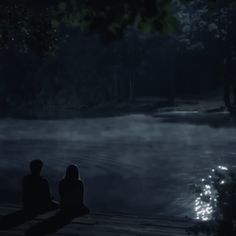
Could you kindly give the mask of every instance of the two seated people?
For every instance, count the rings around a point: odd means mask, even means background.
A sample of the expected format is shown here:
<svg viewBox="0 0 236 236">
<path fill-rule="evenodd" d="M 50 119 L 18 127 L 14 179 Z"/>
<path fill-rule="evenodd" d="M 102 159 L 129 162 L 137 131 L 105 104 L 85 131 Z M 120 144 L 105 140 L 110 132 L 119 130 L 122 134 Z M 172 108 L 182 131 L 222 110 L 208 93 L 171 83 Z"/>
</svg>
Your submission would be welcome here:
<svg viewBox="0 0 236 236">
<path fill-rule="evenodd" d="M 84 189 L 83 184 L 79 177 L 79 171 L 77 165 L 69 165 L 67 168 L 65 177 L 60 181 L 59 186 L 59 192 L 61 200 L 60 204 L 52 200 L 49 187 L 48 181 L 41 176 L 42 166 L 43 168 L 43 162 L 40 160 L 33 160 L 30 164 L 31 173 L 23 178 L 23 207 L 25 212 L 37 214 L 42 213 L 60 208 L 66 214 L 75 217 L 81 215 L 88 214 L 89 212 L 88 208 L 83 204 L 83 199 Z"/>
</svg>

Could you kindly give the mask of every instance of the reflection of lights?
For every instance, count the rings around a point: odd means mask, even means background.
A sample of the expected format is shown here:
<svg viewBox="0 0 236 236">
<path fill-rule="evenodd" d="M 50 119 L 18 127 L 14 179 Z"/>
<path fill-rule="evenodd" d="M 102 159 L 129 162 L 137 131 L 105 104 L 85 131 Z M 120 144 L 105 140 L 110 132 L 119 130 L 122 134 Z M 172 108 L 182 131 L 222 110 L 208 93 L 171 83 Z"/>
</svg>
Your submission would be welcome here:
<svg viewBox="0 0 236 236">
<path fill-rule="evenodd" d="M 203 193 L 200 193 L 198 198 L 195 199 L 195 206 L 196 218 L 197 220 L 206 221 L 210 220 L 212 217 L 213 212 L 213 208 L 217 199 L 212 196 L 214 195 L 211 186 L 207 184 L 205 184 L 203 188 Z M 203 201 L 202 199 L 203 195 L 204 197 L 208 197 L 209 201 Z"/>
<path fill-rule="evenodd" d="M 219 164 L 218 169 L 227 171 L 229 169 L 225 166 L 220 166 Z"/>
<path fill-rule="evenodd" d="M 197 189 L 197 196 L 196 196 L 194 208 L 196 216 L 196 219 L 202 221 L 208 221 L 213 219 L 213 216 L 218 216 L 214 214 L 218 206 L 218 203 L 221 199 L 219 195 L 219 190 L 216 186 L 222 185 L 222 189 L 224 189 L 224 184 L 225 186 L 228 182 L 228 167 L 227 167 L 223 165 L 220 165 L 215 168 L 211 169 L 211 171 L 207 178 L 202 178 L 200 183 Z"/>
</svg>

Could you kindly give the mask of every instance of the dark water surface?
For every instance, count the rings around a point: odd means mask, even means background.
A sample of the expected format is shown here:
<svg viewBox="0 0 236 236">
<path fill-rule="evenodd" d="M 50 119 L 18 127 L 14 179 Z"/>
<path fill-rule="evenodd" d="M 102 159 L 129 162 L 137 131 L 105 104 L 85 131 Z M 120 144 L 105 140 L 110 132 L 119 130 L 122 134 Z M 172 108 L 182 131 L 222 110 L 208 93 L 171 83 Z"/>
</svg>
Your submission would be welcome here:
<svg viewBox="0 0 236 236">
<path fill-rule="evenodd" d="M 28 162 L 33 159 L 42 159 L 45 163 L 43 174 L 49 179 L 53 195 L 58 199 L 57 188 L 58 181 L 63 177 L 66 166 L 71 163 L 75 163 L 79 165 L 81 172 L 81 177 L 85 184 L 85 195 L 86 203 L 92 211 L 121 212 L 126 212 L 138 214 L 156 214 L 180 216 L 193 216 L 194 199 L 189 189 L 189 185 L 197 182 L 203 177 L 207 175 L 210 169 L 217 165 L 222 164 L 232 167 L 236 167 L 236 132 L 234 125 L 212 127 L 203 123 L 186 122 L 184 117 L 178 118 L 178 122 L 174 122 L 170 119 L 141 115 L 131 115 L 122 117 L 87 119 L 61 120 L 55 121 L 0 120 L 0 203 L 19 203 L 21 198 L 21 178 L 28 172 Z"/>
</svg>

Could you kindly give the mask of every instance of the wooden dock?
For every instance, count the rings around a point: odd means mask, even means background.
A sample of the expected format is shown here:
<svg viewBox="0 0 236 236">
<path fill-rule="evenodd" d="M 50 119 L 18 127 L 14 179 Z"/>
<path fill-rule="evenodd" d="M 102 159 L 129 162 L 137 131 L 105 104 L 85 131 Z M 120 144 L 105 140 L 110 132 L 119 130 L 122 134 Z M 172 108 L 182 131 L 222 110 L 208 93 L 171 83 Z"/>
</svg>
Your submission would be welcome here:
<svg viewBox="0 0 236 236">
<path fill-rule="evenodd" d="M 76 218 L 67 224 L 61 225 L 55 232 L 51 232 L 50 235 L 57 236 L 79 236 L 128 236 L 128 235 L 135 236 L 149 236 L 153 235 L 164 236 L 186 236 L 187 234 L 186 229 L 191 226 L 193 222 L 189 219 L 169 217 L 140 217 L 132 215 L 122 214 L 113 214 L 97 213 Z M 39 235 L 33 231 L 28 231 L 36 225 L 41 229 L 41 225 L 56 214 L 58 212 L 51 212 L 37 216 L 30 220 L 20 225 L 7 229 L 0 229 L 0 236 L 19 236 L 24 235 L 27 231 L 29 236 Z M 0 206 L 0 215 L 1 219 L 4 216 L 20 210 L 18 206 L 8 206 Z M 48 233 L 43 235 L 49 235 Z"/>
</svg>

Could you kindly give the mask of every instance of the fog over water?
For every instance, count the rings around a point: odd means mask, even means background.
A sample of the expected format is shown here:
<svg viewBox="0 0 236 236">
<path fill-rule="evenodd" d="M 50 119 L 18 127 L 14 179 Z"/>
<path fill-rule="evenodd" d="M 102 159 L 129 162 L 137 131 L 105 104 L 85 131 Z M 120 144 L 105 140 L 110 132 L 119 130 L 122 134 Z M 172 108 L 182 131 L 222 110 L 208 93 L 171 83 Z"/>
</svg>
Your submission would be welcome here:
<svg viewBox="0 0 236 236">
<path fill-rule="evenodd" d="M 216 127 L 201 123 L 192 122 L 185 122 L 184 118 L 179 119 L 177 123 L 174 117 L 172 122 L 164 117 L 157 117 L 142 115 L 131 115 L 127 116 L 104 118 L 85 118 L 66 120 L 24 120 L 6 119 L 0 121 L 0 179 L 2 184 L 0 188 L 1 195 L 0 203 L 19 203 L 21 199 L 21 179 L 28 171 L 29 160 L 41 158 L 45 163 L 43 174 L 49 180 L 53 196 L 58 200 L 57 187 L 58 181 L 63 177 L 66 166 L 71 163 L 75 163 L 79 165 L 81 173 L 81 177 L 85 184 L 85 201 L 92 211 L 121 212 L 140 214 L 147 214 L 183 216 L 193 216 L 194 198 L 189 189 L 190 184 L 199 182 L 201 178 L 205 177 L 213 167 L 221 164 L 231 167 L 236 166 L 236 143 L 235 128 L 231 126 L 222 126 Z"/>
</svg>

